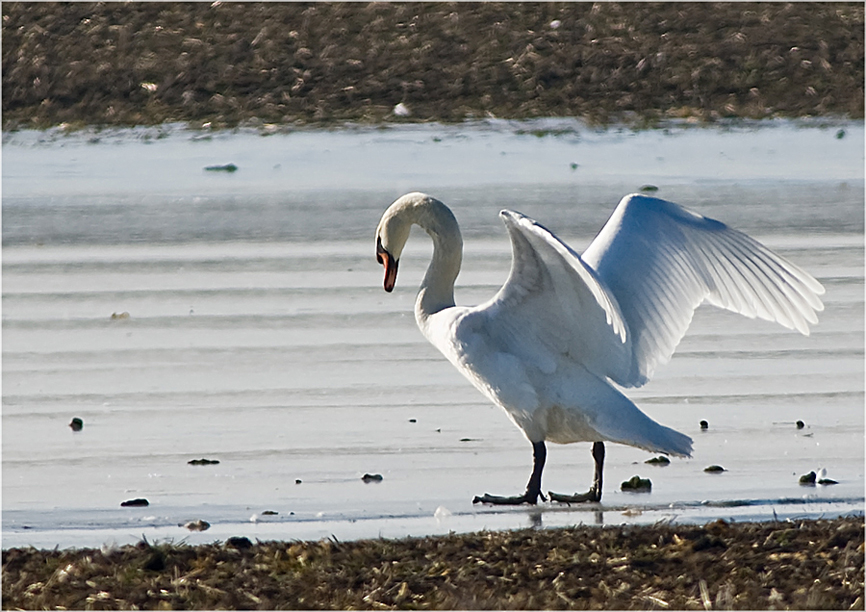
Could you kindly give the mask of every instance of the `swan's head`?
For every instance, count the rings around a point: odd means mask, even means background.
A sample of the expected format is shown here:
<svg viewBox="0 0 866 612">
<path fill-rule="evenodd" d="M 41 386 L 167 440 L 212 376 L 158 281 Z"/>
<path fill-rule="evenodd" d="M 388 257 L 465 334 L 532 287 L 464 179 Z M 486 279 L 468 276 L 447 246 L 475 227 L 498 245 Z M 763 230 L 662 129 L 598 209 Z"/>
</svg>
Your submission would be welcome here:
<svg viewBox="0 0 866 612">
<path fill-rule="evenodd" d="M 431 198 L 427 195 L 415 192 L 404 195 L 395 201 L 384 213 L 377 228 L 376 239 L 376 254 L 377 260 L 385 269 L 384 289 L 388 292 L 392 291 L 395 285 L 399 260 L 403 249 L 409 236 L 412 223 L 416 220 L 417 208 Z"/>
</svg>

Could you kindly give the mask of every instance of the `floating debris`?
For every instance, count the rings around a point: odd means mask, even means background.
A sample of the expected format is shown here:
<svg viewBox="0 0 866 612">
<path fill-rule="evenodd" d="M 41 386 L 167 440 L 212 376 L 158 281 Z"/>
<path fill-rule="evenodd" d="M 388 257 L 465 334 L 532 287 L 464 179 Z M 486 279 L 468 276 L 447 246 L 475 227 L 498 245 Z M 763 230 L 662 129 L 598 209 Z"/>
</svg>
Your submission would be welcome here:
<svg viewBox="0 0 866 612">
<path fill-rule="evenodd" d="M 380 474 L 373 474 L 365 473 L 362 477 L 363 482 L 367 483 L 374 482 L 380 482 L 383 480 L 383 476 Z"/>
<path fill-rule="evenodd" d="M 826 477 L 826 470 L 820 470 L 820 473 L 816 474 L 816 472 L 812 471 L 807 474 L 803 475 L 799 478 L 799 484 L 805 486 L 814 486 L 815 484 L 824 485 L 833 485 L 838 484 L 838 481 Z"/>
<path fill-rule="evenodd" d="M 144 507 L 149 506 L 148 500 L 144 498 L 134 498 L 136 499 L 127 500 L 120 503 L 121 507 Z"/>
<path fill-rule="evenodd" d="M 805 426 L 804 422 L 801 420 L 797 420 L 796 423 L 796 427 L 799 431 L 799 429 L 803 429 Z"/>
<path fill-rule="evenodd" d="M 417 419 L 413 418 L 410 418 L 409 421 L 411 423 L 417 423 Z"/>
<path fill-rule="evenodd" d="M 302 480 L 300 479 L 295 479 L 295 484 L 298 485 L 302 484 Z"/>
<path fill-rule="evenodd" d="M 711 473 L 719 473 L 727 471 L 726 469 L 721 466 L 713 464 L 705 468 L 704 467 L 704 472 Z"/>
<path fill-rule="evenodd" d="M 835 137 L 837 138 L 835 139 L 842 139 L 845 137 L 846 133 L 844 129 L 839 129 L 836 133 Z"/>
<path fill-rule="evenodd" d="M 188 465 L 213 465 L 221 463 L 219 460 L 214 460 L 203 458 L 199 459 L 195 459 L 188 461 Z"/>
<path fill-rule="evenodd" d="M 707 430 L 709 426 L 708 422 L 705 420 L 701 420 L 700 423 L 700 429 L 703 431 Z"/>
<path fill-rule="evenodd" d="M 120 313 L 114 312 L 110 317 L 111 320 L 126 320 L 130 318 L 130 316 L 129 312 L 122 312 Z"/>
<path fill-rule="evenodd" d="M 469 442 L 480 441 L 480 439 L 468 438 L 462 438 L 458 441 L 463 442 Z"/>
<path fill-rule="evenodd" d="M 658 191 L 659 189 L 656 185 L 647 184 L 640 187 L 640 191 L 643 192 L 648 192 L 653 193 Z"/>
<path fill-rule="evenodd" d="M 572 171 L 576 170 L 579 166 L 579 164 L 572 162 L 570 165 L 570 167 Z"/>
<path fill-rule="evenodd" d="M 636 475 L 628 480 L 621 483 L 621 491 L 646 492 L 650 492 L 652 487 L 650 479 L 643 479 Z"/>
<path fill-rule="evenodd" d="M 69 427 L 75 432 L 81 431 L 83 428 L 83 419 L 76 417 L 71 420 Z"/>
<path fill-rule="evenodd" d="M 217 165 L 207 166 L 203 169 L 206 171 L 215 172 L 225 172 L 232 173 L 238 170 L 238 167 L 232 163 L 222 165 Z"/>
<path fill-rule="evenodd" d="M 663 456 L 659 456 L 646 460 L 644 463 L 652 465 L 666 466 L 670 464 L 670 458 Z"/>
<path fill-rule="evenodd" d="M 203 520 L 199 520 L 195 521 L 190 521 L 182 526 L 191 531 L 204 531 L 210 528 L 211 525 L 207 522 Z"/>
<path fill-rule="evenodd" d="M 262 512 L 263 517 L 264 516 L 271 516 L 278 515 L 278 512 L 276 511 L 270 510 L 266 510 Z"/>
</svg>

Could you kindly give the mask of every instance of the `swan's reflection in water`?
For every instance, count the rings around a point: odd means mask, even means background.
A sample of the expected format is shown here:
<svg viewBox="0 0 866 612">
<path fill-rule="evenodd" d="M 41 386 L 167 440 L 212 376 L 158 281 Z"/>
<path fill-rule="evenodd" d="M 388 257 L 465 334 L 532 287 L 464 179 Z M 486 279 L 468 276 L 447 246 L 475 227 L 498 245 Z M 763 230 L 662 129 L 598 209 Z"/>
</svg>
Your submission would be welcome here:
<svg viewBox="0 0 866 612">
<path fill-rule="evenodd" d="M 534 508 L 528 512 L 529 523 L 528 527 L 532 529 L 543 529 L 544 527 L 543 520 L 544 510 L 538 508 Z M 604 512 L 600 508 L 593 511 L 593 520 L 592 524 L 601 526 L 604 525 Z M 578 524 L 584 523 L 581 520 Z"/>
</svg>

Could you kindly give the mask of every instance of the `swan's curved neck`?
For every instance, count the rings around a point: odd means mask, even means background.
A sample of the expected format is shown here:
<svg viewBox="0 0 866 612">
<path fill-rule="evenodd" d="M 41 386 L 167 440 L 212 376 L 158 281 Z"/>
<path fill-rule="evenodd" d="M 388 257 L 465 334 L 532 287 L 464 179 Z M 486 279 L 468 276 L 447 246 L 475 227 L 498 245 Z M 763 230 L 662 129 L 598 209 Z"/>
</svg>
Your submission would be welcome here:
<svg viewBox="0 0 866 612">
<path fill-rule="evenodd" d="M 420 287 L 415 306 L 416 321 L 422 325 L 430 315 L 455 305 L 453 292 L 455 280 L 459 273 L 462 261 L 462 239 L 458 224 L 450 209 L 436 199 L 429 198 L 420 206 L 416 207 L 413 222 L 423 228 L 432 238 L 434 247 L 432 259 Z"/>
</svg>

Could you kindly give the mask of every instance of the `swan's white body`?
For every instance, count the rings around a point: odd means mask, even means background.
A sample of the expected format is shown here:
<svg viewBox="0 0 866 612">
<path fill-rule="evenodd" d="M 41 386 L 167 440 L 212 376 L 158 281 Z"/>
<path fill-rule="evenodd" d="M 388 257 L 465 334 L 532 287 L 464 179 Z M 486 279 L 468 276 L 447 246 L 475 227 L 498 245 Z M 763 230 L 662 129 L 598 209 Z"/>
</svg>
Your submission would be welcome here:
<svg viewBox="0 0 866 612">
<path fill-rule="evenodd" d="M 390 272 L 386 262 L 386 290 L 393 287 L 397 263 L 413 222 L 427 230 L 434 242 L 434 255 L 419 291 L 414 313 L 421 332 L 489 399 L 504 409 L 531 442 L 615 442 L 679 456 L 691 455 L 691 438 L 651 420 L 611 383 L 627 387 L 645 384 L 657 364 L 668 361 L 685 332 L 698 305 L 704 301 L 752 317 L 759 317 L 808 334 L 808 323 L 816 323 L 823 287 L 809 274 L 742 233 L 666 201 L 641 195 L 627 195 L 581 257 L 540 224 L 514 211 L 500 212 L 512 241 L 513 261 L 509 279 L 490 301 L 474 307 L 455 307 L 452 291 L 462 258 L 462 241 L 456 221 L 447 206 L 426 195 L 412 192 L 395 201 L 383 216 L 377 231 L 380 259 L 384 253 L 392 264 Z"/>
</svg>

